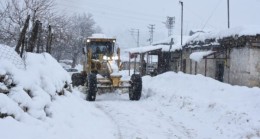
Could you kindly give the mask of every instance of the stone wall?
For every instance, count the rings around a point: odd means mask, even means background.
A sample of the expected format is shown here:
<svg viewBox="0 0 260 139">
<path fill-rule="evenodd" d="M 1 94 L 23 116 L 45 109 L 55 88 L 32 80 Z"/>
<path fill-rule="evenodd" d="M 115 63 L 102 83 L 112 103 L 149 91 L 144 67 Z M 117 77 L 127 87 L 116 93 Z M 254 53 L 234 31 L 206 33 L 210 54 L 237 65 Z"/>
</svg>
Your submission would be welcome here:
<svg viewBox="0 0 260 139">
<path fill-rule="evenodd" d="M 245 48 L 237 49 L 239 48 L 232 49 L 231 54 L 230 54 L 232 58 L 230 62 L 231 63 L 230 78 L 230 83 L 234 85 L 243 85 L 251 87 L 257 86 L 260 87 L 260 49 L 256 48 L 252 48 L 244 47 Z"/>
<path fill-rule="evenodd" d="M 258 48 L 254 48 L 250 49 L 250 73 L 249 84 L 250 82 L 249 86 L 256 86 L 260 87 L 260 49 Z"/>
</svg>

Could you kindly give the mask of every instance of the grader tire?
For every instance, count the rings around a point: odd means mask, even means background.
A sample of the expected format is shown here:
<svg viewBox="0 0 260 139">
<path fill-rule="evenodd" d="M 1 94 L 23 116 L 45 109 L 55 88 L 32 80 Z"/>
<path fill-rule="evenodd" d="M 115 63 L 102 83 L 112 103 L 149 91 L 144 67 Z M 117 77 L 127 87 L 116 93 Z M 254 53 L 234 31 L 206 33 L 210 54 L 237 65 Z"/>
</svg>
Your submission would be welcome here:
<svg viewBox="0 0 260 139">
<path fill-rule="evenodd" d="M 85 86 L 84 85 L 86 81 L 85 76 L 84 76 L 80 73 L 74 73 L 74 75 L 73 73 L 71 78 L 72 80 L 72 84 L 74 88 L 76 86 L 77 87 L 81 85 L 81 86 Z"/>
<path fill-rule="evenodd" d="M 129 89 L 129 99 L 134 101 L 138 101 L 140 99 L 142 90 L 142 80 L 141 76 L 137 74 L 133 74 L 131 77 L 131 87 Z"/>
<path fill-rule="evenodd" d="M 87 89 L 87 101 L 95 101 L 96 97 L 97 89 L 97 81 L 96 74 L 92 73 L 91 72 L 88 76 Z"/>
</svg>

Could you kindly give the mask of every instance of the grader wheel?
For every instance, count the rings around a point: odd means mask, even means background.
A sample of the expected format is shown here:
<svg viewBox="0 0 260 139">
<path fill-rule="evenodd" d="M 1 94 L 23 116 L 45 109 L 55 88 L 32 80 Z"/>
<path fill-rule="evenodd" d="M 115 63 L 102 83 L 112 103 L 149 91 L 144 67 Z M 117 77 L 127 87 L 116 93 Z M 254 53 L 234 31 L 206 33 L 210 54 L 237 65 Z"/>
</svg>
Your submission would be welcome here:
<svg viewBox="0 0 260 139">
<path fill-rule="evenodd" d="M 140 99 L 142 90 L 142 80 L 141 76 L 137 74 L 133 74 L 131 77 L 131 87 L 129 89 L 129 99 L 134 101 L 138 101 Z"/>
<path fill-rule="evenodd" d="M 88 75 L 87 90 L 87 101 L 95 101 L 96 97 L 97 89 L 97 80 L 96 75 L 95 73 L 91 73 Z"/>
</svg>

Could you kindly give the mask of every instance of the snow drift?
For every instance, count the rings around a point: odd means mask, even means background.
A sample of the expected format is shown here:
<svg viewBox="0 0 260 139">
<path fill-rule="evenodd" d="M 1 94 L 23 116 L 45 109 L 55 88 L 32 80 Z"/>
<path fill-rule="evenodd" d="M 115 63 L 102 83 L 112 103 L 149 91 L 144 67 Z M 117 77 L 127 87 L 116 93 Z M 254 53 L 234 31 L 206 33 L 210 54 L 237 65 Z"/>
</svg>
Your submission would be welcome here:
<svg viewBox="0 0 260 139">
<path fill-rule="evenodd" d="M 204 138 L 228 139 L 233 138 L 260 138 L 260 120 L 259 116 L 260 112 L 260 88 L 257 87 L 253 88 L 234 86 L 222 83 L 211 78 L 205 77 L 201 75 L 189 75 L 181 73 L 168 72 L 159 76 L 153 77 L 154 78 L 147 76 L 143 78 L 144 86 L 143 103 L 148 104 L 163 112 L 163 116 L 160 117 L 173 117 L 173 122 L 182 124 L 178 125 L 185 127 L 182 132 L 188 132 L 184 134 L 176 135 L 182 138 L 195 138 L 199 139 Z M 178 130 L 178 126 L 176 126 L 176 130 Z"/>
<path fill-rule="evenodd" d="M 45 119 L 48 114 L 46 114 L 45 110 L 48 106 L 52 98 L 59 93 L 64 93 L 64 86 L 71 82 L 69 76 L 66 71 L 62 69 L 55 59 L 54 59 L 48 53 L 40 54 L 27 53 L 24 61 L 10 48 L 6 48 L 9 46 L 1 46 L 0 49 L 1 54 L 0 67 L 0 75 L 2 78 L 0 86 L 5 92 L 6 95 L 0 94 L 4 101 L 1 101 L 0 112 L 6 114 L 11 115 L 19 121 L 24 111 L 31 116 L 38 119 Z M 16 63 L 24 63 L 24 67 L 22 68 L 19 66 L 17 67 Z M 16 57 L 12 60 L 8 59 L 7 55 L 11 57 Z M 5 108 L 11 106 L 13 108 Z"/>
</svg>

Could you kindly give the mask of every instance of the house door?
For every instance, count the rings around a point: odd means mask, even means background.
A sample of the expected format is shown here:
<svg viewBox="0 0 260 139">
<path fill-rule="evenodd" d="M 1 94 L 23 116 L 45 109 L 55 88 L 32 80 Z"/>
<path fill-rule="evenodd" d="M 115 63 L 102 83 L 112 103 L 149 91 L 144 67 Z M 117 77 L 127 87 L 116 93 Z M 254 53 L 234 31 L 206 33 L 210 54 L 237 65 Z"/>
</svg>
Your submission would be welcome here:
<svg viewBox="0 0 260 139">
<path fill-rule="evenodd" d="M 225 81 L 224 80 L 224 62 L 222 61 L 217 61 L 216 64 L 216 72 L 215 79 L 221 82 Z"/>
<path fill-rule="evenodd" d="M 182 65 L 183 67 L 182 66 L 183 70 L 182 68 L 184 74 L 185 72 L 186 74 L 186 59 L 183 59 L 182 63 L 183 61 Z"/>
</svg>

